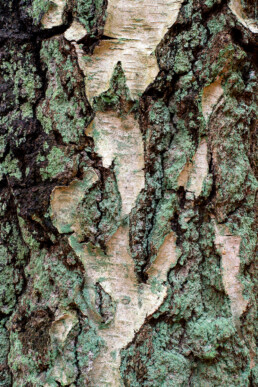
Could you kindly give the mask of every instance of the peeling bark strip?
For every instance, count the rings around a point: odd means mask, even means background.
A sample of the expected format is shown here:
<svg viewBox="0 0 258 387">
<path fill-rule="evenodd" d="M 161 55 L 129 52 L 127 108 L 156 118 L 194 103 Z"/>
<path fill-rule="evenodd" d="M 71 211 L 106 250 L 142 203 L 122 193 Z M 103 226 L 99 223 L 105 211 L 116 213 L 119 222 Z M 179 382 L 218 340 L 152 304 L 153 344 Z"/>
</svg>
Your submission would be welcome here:
<svg viewBox="0 0 258 387">
<path fill-rule="evenodd" d="M 257 10 L 252 0 L 138 0 L 24 0 L 19 2 L 11 0 L 0 5 L 0 85 L 1 89 L 0 198 L 0 386 L 28 387 L 85 386 L 237 386 L 249 387 L 258 385 L 256 366 L 256 277 L 255 254 L 257 243 L 255 216 L 255 200 L 257 189 L 256 121 L 257 117 Z"/>
<path fill-rule="evenodd" d="M 133 207 L 139 194 L 144 187 L 144 154 L 142 136 L 138 123 L 131 114 L 123 118 L 112 112 L 97 112 L 91 127 L 86 130 L 87 134 L 93 137 L 96 151 L 103 161 L 103 166 L 108 169 L 114 161 L 115 167 L 114 169 L 118 187 L 122 200 L 122 216 L 128 215 Z"/>
<path fill-rule="evenodd" d="M 224 236 L 219 230 L 216 226 L 216 236 L 215 243 L 219 250 L 222 256 L 223 281 L 225 289 L 231 300 L 231 305 L 232 315 L 238 319 L 245 311 L 248 304 L 248 301 L 244 299 L 243 294 L 243 287 L 241 283 L 238 278 L 239 274 L 240 264 L 239 253 L 241 238 L 229 234 Z"/>
<path fill-rule="evenodd" d="M 177 263 L 175 239 L 171 238 L 162 245 L 154 264 L 149 269 L 148 273 L 149 277 L 148 284 L 140 284 L 136 275 L 134 267 L 134 262 L 129 252 L 129 228 L 120 226 L 117 231 L 107 244 L 106 256 L 95 251 L 91 252 L 93 246 L 77 246 L 79 241 L 76 231 L 76 213 L 73 205 L 74 199 L 81 200 L 77 192 L 76 183 L 73 188 L 55 188 L 52 197 L 51 206 L 54 215 L 53 219 L 61 233 L 67 227 L 76 234 L 70 240 L 70 244 L 85 266 L 87 284 L 92 310 L 96 302 L 94 295 L 96 285 L 100 283 L 105 292 L 110 298 L 115 307 L 114 316 L 108 326 L 97 329 L 98 334 L 104 341 L 105 348 L 92 365 L 91 380 L 92 385 L 108 385 L 119 386 L 123 383 L 120 376 L 121 350 L 133 340 L 135 334 L 141 327 L 147 317 L 157 311 L 164 300 L 167 293 L 166 286 L 161 282 L 166 282 L 168 272 L 172 264 Z M 86 91 L 91 99 L 108 89 L 116 63 L 121 60 L 125 76 L 125 80 L 134 99 L 154 79 L 158 71 L 155 57 L 148 59 L 161 38 L 160 31 L 168 26 L 169 12 L 173 3 L 156 5 L 148 4 L 134 4 L 109 2 L 104 34 L 111 37 L 124 38 L 129 41 L 103 42 L 94 52 L 94 56 L 82 67 L 86 76 Z M 122 118 L 116 112 L 97 112 L 91 127 L 86 130 L 86 134 L 93 137 L 96 151 L 102 159 L 104 168 L 109 168 L 114 161 L 118 189 L 122 199 L 121 220 L 129 214 L 135 203 L 139 194 L 144 187 L 144 161 L 142 136 L 138 123 L 131 113 Z M 144 74 L 148 69 L 153 73 L 144 80 Z M 145 33 L 148 37 L 148 47 L 142 47 L 142 43 L 146 41 Z M 136 31 L 131 30 L 136 22 Z M 165 21 L 159 18 L 164 15 L 165 10 Z M 150 7 L 145 15 L 146 5 Z M 135 17 L 141 14 L 141 21 Z M 90 185 L 94 184 L 94 178 Z M 77 230 L 78 235 L 82 232 Z M 119 52 L 123 53 L 121 58 Z"/>
<path fill-rule="evenodd" d="M 82 67 L 86 77 L 86 89 L 90 102 L 96 96 L 108 89 L 110 80 L 116 64 L 120 61 L 124 70 L 127 84 L 132 98 L 136 100 L 139 96 L 155 78 L 159 70 L 155 55 L 156 46 L 176 20 L 180 8 L 181 0 L 161 0 L 154 2 L 147 0 L 141 0 L 136 2 L 132 0 L 110 0 L 108 3 L 106 21 L 104 28 L 104 35 L 113 39 L 109 40 L 102 40 L 98 46 L 94 49 L 94 54 L 87 62 L 82 64 Z"/>
<path fill-rule="evenodd" d="M 167 273 L 172 264 L 176 264 L 175 239 L 170 238 L 165 241 L 155 262 L 149 271 L 149 284 L 140 284 L 135 273 L 133 261 L 129 251 L 128 226 L 124 227 L 120 226 L 108 243 L 106 254 L 94 249 L 92 245 L 79 245 L 75 227 L 72 222 L 68 225 L 75 233 L 70 238 L 70 244 L 85 266 L 86 280 L 92 310 L 96 304 L 95 293 L 96 284 L 101 283 L 102 287 L 110 297 L 115 306 L 112 322 L 107 326 L 102 326 L 97 330 L 98 334 L 104 341 L 105 348 L 92 366 L 91 379 L 93 385 L 112 385 L 117 386 L 121 385 L 119 369 L 120 365 L 120 350 L 130 343 L 144 322 L 146 318 L 157 310 L 164 300 L 167 293 L 166 287 L 162 281 L 166 281 Z M 66 211 L 70 209 L 74 215 L 73 204 L 74 198 L 80 200 L 75 190 L 71 187 L 65 189 L 61 187 L 54 190 L 51 205 L 59 232 L 63 232 L 63 222 L 65 218 L 69 224 L 70 216 Z M 101 317 L 95 318 L 97 323 L 101 321 Z M 66 206 L 61 199 L 64 194 Z M 165 259 L 162 255 L 166 252 Z"/>
</svg>

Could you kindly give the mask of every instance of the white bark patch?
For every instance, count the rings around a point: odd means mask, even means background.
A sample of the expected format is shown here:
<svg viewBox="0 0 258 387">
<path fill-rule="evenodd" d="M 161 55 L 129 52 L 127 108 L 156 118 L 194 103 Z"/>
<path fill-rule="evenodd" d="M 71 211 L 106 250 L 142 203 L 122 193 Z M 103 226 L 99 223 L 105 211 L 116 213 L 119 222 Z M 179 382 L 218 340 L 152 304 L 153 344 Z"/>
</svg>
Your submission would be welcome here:
<svg viewBox="0 0 258 387">
<path fill-rule="evenodd" d="M 158 310 L 167 294 L 166 280 L 168 271 L 177 262 L 176 249 L 176 242 L 174 233 L 168 234 L 158 252 L 157 258 L 149 270 L 149 280 L 147 284 L 139 283 L 134 268 L 134 262 L 130 254 L 129 241 L 129 226 L 120 226 L 108 243 L 106 256 L 102 251 L 90 245 L 78 243 L 80 231 L 69 224 L 67 225 L 76 232 L 69 238 L 70 244 L 85 266 L 86 278 L 86 284 L 88 291 L 91 308 L 89 311 L 91 318 L 95 319 L 98 335 L 104 339 L 106 347 L 93 362 L 90 378 L 93 386 L 121 386 L 122 382 L 120 376 L 121 350 L 132 341 L 136 333 L 142 326 L 146 318 Z M 61 200 L 64 191 L 59 186 L 53 191 L 51 204 L 54 222 L 58 226 L 61 233 L 65 228 L 65 215 L 68 223 L 74 219 L 74 202 L 79 200 L 80 192 L 77 180 L 64 188 L 66 192 L 65 200 Z M 98 324 L 100 319 L 96 309 L 94 313 L 95 297 L 95 286 L 98 282 L 109 296 L 116 305 L 114 317 L 112 321 L 104 327 Z M 67 329 L 58 321 L 53 328 L 53 333 L 59 341 L 63 340 L 69 329 L 69 323 Z"/>
<path fill-rule="evenodd" d="M 151 49 L 146 51 L 142 41 L 108 40 L 102 40 L 99 45 L 94 49 L 94 54 L 91 58 L 92 60 L 83 68 L 86 76 L 86 92 L 90 101 L 92 101 L 93 97 L 100 94 L 109 88 L 109 82 L 117 62 L 121 61 L 126 78 L 128 87 L 130 91 L 132 99 L 138 99 L 140 94 L 144 91 L 149 84 L 154 80 L 159 70 L 155 56 Z"/>
<path fill-rule="evenodd" d="M 222 257 L 223 281 L 224 286 L 225 290 L 229 297 L 231 301 L 231 309 L 233 317 L 239 318 L 246 309 L 248 301 L 244 299 L 242 292 L 243 292 L 243 286 L 238 278 L 240 265 L 239 249 L 240 249 L 241 238 L 237 236 L 230 235 L 228 231 L 226 236 L 221 228 L 218 224 L 215 228 L 215 236 L 216 234 L 215 243 L 217 248 L 220 252 Z"/>
<path fill-rule="evenodd" d="M 94 304 L 94 286 L 98 281 L 103 288 L 111 297 L 116 304 L 116 310 L 113 322 L 103 328 L 98 328 L 98 333 L 105 341 L 106 347 L 94 361 L 91 373 L 92 386 L 122 386 L 119 369 L 121 360 L 120 352 L 122 348 L 131 342 L 134 337 L 136 332 L 141 328 L 146 318 L 155 312 L 162 303 L 167 293 L 167 287 L 161 282 L 166 280 L 168 270 L 175 261 L 175 239 L 170 235 L 163 243 L 170 246 L 161 247 L 159 256 L 155 263 L 154 271 L 149 273 L 150 277 L 150 283 L 148 284 L 139 284 L 137 277 L 134 270 L 134 263 L 129 250 L 129 231 L 128 226 L 124 227 L 120 226 L 108 243 L 106 256 L 100 254 L 96 251 L 94 256 L 85 244 L 83 252 L 80 249 L 76 251 L 85 265 L 86 273 L 86 281 L 91 299 L 92 304 Z M 155 285 L 150 284 L 156 273 L 157 275 Z"/>
<path fill-rule="evenodd" d="M 176 236 L 174 232 L 170 232 L 164 239 L 163 243 L 159 249 L 155 260 L 147 271 L 148 276 L 151 278 L 156 278 L 160 281 L 167 281 L 167 274 L 170 269 L 177 263 L 178 255 L 176 249 Z"/>
<path fill-rule="evenodd" d="M 214 107 L 216 106 L 220 98 L 223 94 L 223 89 L 221 85 L 221 80 L 219 77 L 217 80 L 212 83 L 208 86 L 204 87 L 203 91 L 202 100 L 202 109 L 203 115 L 206 121 L 210 118 L 209 117 L 213 111 Z"/>
<path fill-rule="evenodd" d="M 184 187 L 186 190 L 187 183 L 191 172 L 193 167 L 192 163 L 187 163 L 184 167 L 179 176 L 177 181 L 178 187 Z"/>
<path fill-rule="evenodd" d="M 138 99 L 138 97 L 155 78 L 159 70 L 154 52 L 157 45 L 171 26 L 175 23 L 182 1 L 183 0 L 160 0 L 156 1 L 148 0 L 109 0 L 108 2 L 106 23 L 104 29 L 104 35 L 115 39 L 111 40 L 101 40 L 99 44 L 95 49 L 90 61 L 85 62 L 81 60 L 80 65 L 83 70 L 86 77 L 86 92 L 90 101 L 96 96 L 107 90 L 114 69 L 118 61 L 121 61 L 131 95 L 132 99 Z"/>
<path fill-rule="evenodd" d="M 66 5 L 66 0 L 52 0 L 50 6 L 48 10 L 42 18 L 41 23 L 45 29 L 48 29 L 59 26 L 63 24 L 62 16 Z"/>
<path fill-rule="evenodd" d="M 106 255 L 97 248 L 90 245 L 79 243 L 81 231 L 76 218 L 77 204 L 85 194 L 88 187 L 99 178 L 91 172 L 90 177 L 86 175 L 82 181 L 75 180 L 67 187 L 55 187 L 51 196 L 52 219 L 60 233 L 75 232 L 69 237 L 70 244 L 85 266 L 86 278 L 86 285 L 88 289 L 90 307 L 88 312 L 95 322 L 98 335 L 104 339 L 106 347 L 93 362 L 90 378 L 92 386 L 112 386 L 117 387 L 122 385 L 120 374 L 121 350 L 130 343 L 143 324 L 146 318 L 158 310 L 167 294 L 166 280 L 168 271 L 177 261 L 175 238 L 173 233 L 168 234 L 159 250 L 155 261 L 149 269 L 149 280 L 147 284 L 140 283 L 135 273 L 134 262 L 130 253 L 129 242 L 129 226 L 120 226 L 108 242 Z M 99 46 L 96 47 L 92 56 L 85 59 L 82 51 L 76 42 L 73 43 L 76 48 L 79 64 L 86 76 L 86 92 L 90 100 L 107 90 L 116 64 L 121 61 L 132 99 L 137 98 L 155 78 L 159 70 L 154 50 L 168 29 L 176 20 L 182 0 L 158 0 L 154 2 L 150 0 L 108 0 L 107 17 L 104 35 L 114 38 L 113 40 L 101 40 Z M 96 116 L 91 126 L 86 129 L 86 134 L 93 136 L 97 153 L 102 157 L 103 165 L 108 168 L 114 161 L 114 169 L 120 194 L 122 199 L 122 219 L 129 214 L 139 193 L 144 186 L 144 153 L 142 137 L 138 123 L 130 113 L 124 119 L 113 112 L 96 112 Z M 96 287 L 98 283 L 116 305 L 113 319 L 103 327 L 104 323 L 99 324 L 101 318 L 96 305 Z M 75 40 L 71 29 L 66 35 L 68 39 Z"/>
<path fill-rule="evenodd" d="M 73 327 L 77 324 L 78 320 L 76 314 L 77 313 L 68 312 L 64 314 L 61 314 L 63 315 L 57 317 L 53 323 L 50 329 L 50 336 L 55 339 L 61 343 L 65 342 L 66 339 L 69 333 Z"/>
<path fill-rule="evenodd" d="M 194 193 L 196 199 L 200 195 L 203 187 L 203 183 L 208 174 L 209 168 L 207 157 L 208 152 L 207 143 L 204 138 L 199 145 L 195 155 L 194 155 L 192 163 L 187 163 L 185 167 L 179 176 L 178 181 L 178 186 L 182 186 L 188 191 Z"/>
<path fill-rule="evenodd" d="M 244 12 L 243 9 L 241 2 L 241 0 L 231 0 L 229 4 L 229 7 L 233 13 L 237 18 L 241 24 L 242 24 L 252 32 L 254 33 L 258 33 L 258 28 L 257 21 L 253 19 L 248 18 Z"/>
<path fill-rule="evenodd" d="M 112 112 L 97 112 L 94 120 L 90 127 L 86 130 L 86 134 L 94 136 L 95 150 L 102 158 L 104 167 L 108 168 L 114 160 L 115 168 L 115 173 L 119 190 L 122 200 L 122 216 L 129 214 L 136 201 L 138 195 L 144 187 L 144 153 L 142 135 L 138 123 L 131 113 L 124 118 L 120 117 L 116 113 Z"/>
<path fill-rule="evenodd" d="M 65 31 L 64 36 L 67 40 L 72 41 L 78 41 L 80 40 L 87 35 L 87 31 L 79 22 L 75 21 L 73 21 L 70 27 Z"/>
</svg>

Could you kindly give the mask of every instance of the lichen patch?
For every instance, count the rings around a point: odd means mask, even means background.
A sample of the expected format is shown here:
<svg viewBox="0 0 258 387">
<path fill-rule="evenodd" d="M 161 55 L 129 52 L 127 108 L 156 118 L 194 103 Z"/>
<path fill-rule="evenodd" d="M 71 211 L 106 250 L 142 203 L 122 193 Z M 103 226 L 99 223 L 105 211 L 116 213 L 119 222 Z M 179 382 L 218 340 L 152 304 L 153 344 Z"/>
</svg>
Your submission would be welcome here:
<svg viewBox="0 0 258 387">
<path fill-rule="evenodd" d="M 72 335 L 72 331 L 78 323 L 78 319 L 76 313 L 71 311 L 67 311 L 57 316 L 50 329 L 50 334 L 51 340 L 53 347 L 58 348 L 58 353 L 55 359 L 51 373 L 51 377 L 63 385 L 69 385 L 75 381 L 77 375 L 77 371 L 74 363 L 73 358 L 69 358 L 67 348 L 71 347 L 71 345 L 74 345 L 74 337 L 68 337 Z M 49 386 L 47 384 L 45 387 Z"/>
</svg>

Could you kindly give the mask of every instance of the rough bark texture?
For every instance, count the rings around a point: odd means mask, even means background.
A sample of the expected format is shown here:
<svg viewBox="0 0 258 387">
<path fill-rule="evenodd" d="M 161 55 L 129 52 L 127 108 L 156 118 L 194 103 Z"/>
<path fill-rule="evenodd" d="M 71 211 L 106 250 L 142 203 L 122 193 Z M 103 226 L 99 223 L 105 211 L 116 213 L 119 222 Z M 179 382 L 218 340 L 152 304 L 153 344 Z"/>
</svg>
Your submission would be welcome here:
<svg viewBox="0 0 258 387">
<path fill-rule="evenodd" d="M 257 7 L 253 0 L 52 0 L 0 0 L 1 11 L 0 20 L 1 89 L 0 192 L 0 386 L 194 386 L 258 386 L 258 375 L 256 364 L 256 312 L 255 252 L 256 247 L 255 196 L 257 188 L 256 116 L 257 112 Z"/>
</svg>

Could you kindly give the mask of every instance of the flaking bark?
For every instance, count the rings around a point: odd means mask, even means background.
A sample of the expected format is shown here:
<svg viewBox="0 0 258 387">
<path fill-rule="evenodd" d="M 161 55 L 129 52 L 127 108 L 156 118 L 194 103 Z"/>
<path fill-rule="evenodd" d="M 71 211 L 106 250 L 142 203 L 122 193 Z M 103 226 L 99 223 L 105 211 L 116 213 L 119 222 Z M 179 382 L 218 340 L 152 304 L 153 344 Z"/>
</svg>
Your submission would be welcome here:
<svg viewBox="0 0 258 387">
<path fill-rule="evenodd" d="M 0 386 L 28 386 L 253 386 L 257 384 L 255 330 L 256 301 L 255 258 L 256 244 L 255 199 L 257 187 L 256 119 L 257 111 L 257 7 L 249 0 L 212 0 L 164 1 L 100 0 L 2 1 L 0 19 L 1 84 L 0 205 L 1 218 L 0 231 Z"/>
</svg>

